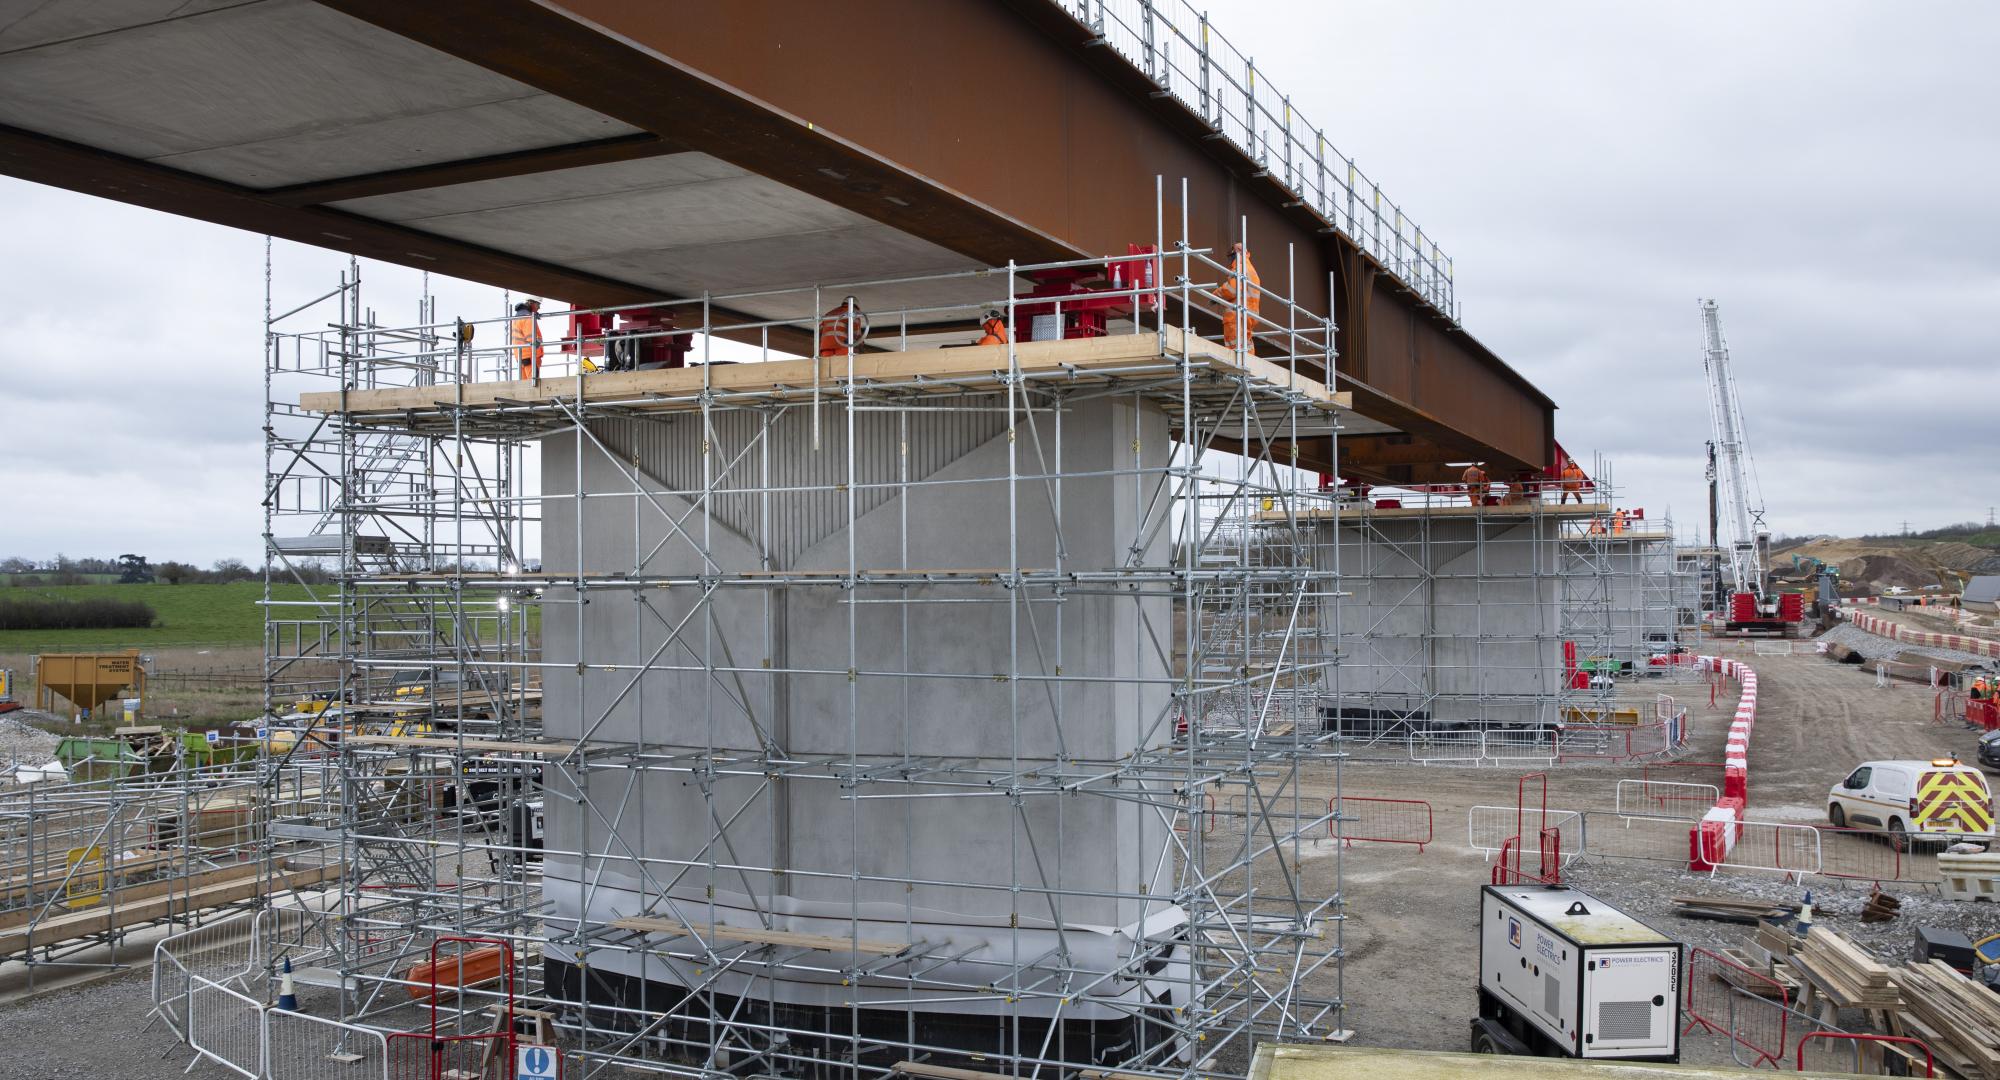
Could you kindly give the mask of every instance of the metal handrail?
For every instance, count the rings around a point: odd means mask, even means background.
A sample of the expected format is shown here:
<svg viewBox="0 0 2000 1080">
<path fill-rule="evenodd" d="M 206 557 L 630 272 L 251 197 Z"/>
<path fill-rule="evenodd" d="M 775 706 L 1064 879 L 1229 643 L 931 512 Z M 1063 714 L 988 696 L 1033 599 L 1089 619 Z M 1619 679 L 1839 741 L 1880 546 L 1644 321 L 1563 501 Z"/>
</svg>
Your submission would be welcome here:
<svg viewBox="0 0 2000 1080">
<path fill-rule="evenodd" d="M 1232 144 L 1339 232 L 1382 263 L 1397 278 L 1454 322 L 1462 316 L 1455 297 L 1453 261 L 1379 186 L 1327 140 L 1324 130 L 1309 123 L 1287 94 L 1272 86 L 1255 65 L 1186 0 L 1056 0 L 1057 4 L 1098 36 L 1093 43 L 1108 47 L 1210 126 L 1216 136 Z"/>
</svg>

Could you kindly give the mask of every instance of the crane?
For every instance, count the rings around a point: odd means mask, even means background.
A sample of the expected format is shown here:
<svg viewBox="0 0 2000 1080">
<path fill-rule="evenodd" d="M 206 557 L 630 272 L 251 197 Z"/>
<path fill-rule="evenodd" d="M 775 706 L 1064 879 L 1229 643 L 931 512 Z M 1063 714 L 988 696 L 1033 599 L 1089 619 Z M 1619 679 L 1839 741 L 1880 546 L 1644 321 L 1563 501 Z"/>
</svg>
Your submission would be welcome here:
<svg viewBox="0 0 2000 1080">
<path fill-rule="evenodd" d="M 1713 537 L 1718 547 L 1723 548 L 1729 558 L 1729 583 L 1734 593 L 1749 592 L 1762 596 L 1762 573 L 1752 521 L 1754 515 L 1761 525 L 1762 508 L 1752 511 L 1745 459 L 1743 422 L 1726 345 L 1722 333 L 1717 302 L 1701 300 L 1705 345 L 1704 363 L 1708 378 L 1710 417 L 1717 457 L 1716 480 L 1719 485 L 1721 520 L 1729 529 L 1726 545 L 1722 536 Z"/>
<path fill-rule="evenodd" d="M 1727 586 L 1730 592 L 1729 629 L 1756 632 L 1784 632 L 1785 625 L 1803 617 L 1799 599 L 1769 597 L 1764 556 L 1770 536 L 1763 526 L 1764 507 L 1753 504 L 1743 420 L 1716 300 L 1700 300 L 1704 334 L 1704 365 L 1708 380 L 1712 440 L 1709 445 L 1708 475 L 1711 486 L 1711 540 L 1728 560 Z"/>
</svg>

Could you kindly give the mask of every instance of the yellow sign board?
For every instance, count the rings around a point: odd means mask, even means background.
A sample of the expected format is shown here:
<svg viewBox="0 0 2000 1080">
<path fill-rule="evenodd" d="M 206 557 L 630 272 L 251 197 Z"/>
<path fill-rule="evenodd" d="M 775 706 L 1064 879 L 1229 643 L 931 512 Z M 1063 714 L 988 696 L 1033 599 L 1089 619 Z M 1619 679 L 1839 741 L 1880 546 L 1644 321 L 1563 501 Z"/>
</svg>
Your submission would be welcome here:
<svg viewBox="0 0 2000 1080">
<path fill-rule="evenodd" d="M 88 907 L 102 902 L 107 883 L 107 876 L 101 847 L 93 846 L 72 849 L 67 851 L 66 864 L 68 872 L 64 898 L 66 906 L 73 909 Z"/>
<path fill-rule="evenodd" d="M 1967 771 L 1939 771 L 1926 773 L 1920 778 L 1913 817 L 1918 831 L 1960 834 L 1984 834 L 1992 831 L 1994 821 L 1990 794 L 1980 776 Z"/>
</svg>

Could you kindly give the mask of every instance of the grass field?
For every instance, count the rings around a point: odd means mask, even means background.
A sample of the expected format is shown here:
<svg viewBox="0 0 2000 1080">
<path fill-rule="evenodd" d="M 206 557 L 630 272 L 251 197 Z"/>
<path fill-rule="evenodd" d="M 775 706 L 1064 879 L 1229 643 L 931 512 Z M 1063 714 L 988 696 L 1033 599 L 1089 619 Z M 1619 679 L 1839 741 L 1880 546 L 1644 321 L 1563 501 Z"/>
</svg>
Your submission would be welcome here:
<svg viewBox="0 0 2000 1080">
<path fill-rule="evenodd" d="M 197 644 L 205 646 L 262 646 L 263 613 L 258 604 L 264 594 L 261 581 L 225 584 L 80 585 L 18 588 L 7 595 L 68 599 L 105 598 L 141 601 L 153 607 L 159 623 L 150 629 L 0 630 L 0 654 L 102 648 L 146 648 Z M 301 600 L 308 595 L 304 586 L 289 583 L 272 587 L 274 600 Z M 527 630 L 531 637 L 539 637 L 541 612 L 538 607 L 529 609 Z M 334 586 L 321 586 L 320 595 L 330 595 Z"/>
<path fill-rule="evenodd" d="M 153 607 L 159 622 L 152 628 L 0 631 L 0 652 L 57 651 L 73 649 L 158 646 L 188 644 L 219 645 L 258 645 L 262 639 L 262 582 L 243 582 L 221 585 L 128 585 L 106 584 L 20 588 L 17 594 L 62 599 L 106 598 L 141 601 Z M 274 587 L 274 596 L 279 599 L 301 599 L 305 589 L 294 584 Z"/>
</svg>

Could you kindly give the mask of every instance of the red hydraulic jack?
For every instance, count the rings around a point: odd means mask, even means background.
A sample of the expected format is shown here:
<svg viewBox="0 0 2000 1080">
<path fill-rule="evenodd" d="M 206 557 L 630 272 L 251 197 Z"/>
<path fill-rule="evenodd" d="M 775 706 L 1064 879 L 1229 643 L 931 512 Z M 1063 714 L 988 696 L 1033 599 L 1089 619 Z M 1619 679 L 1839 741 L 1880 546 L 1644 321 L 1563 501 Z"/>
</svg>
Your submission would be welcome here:
<svg viewBox="0 0 2000 1080">
<path fill-rule="evenodd" d="M 1136 317 L 1137 312 L 1154 310 L 1158 307 L 1159 257 L 1155 246 L 1127 244 L 1129 259 L 1110 262 L 1107 267 L 1088 266 L 1064 267 L 1027 272 L 1034 287 L 1015 302 L 1016 339 L 1034 341 L 1100 337 L 1106 335 L 1109 321 L 1115 317 Z"/>
<path fill-rule="evenodd" d="M 614 313 L 580 312 L 571 314 L 569 332 L 562 346 L 563 352 L 580 352 L 585 358 L 597 358 L 597 365 L 605 370 L 652 370 L 684 367 L 692 348 L 694 331 L 677 329 L 674 312 L 666 307 L 645 307 L 621 310 L 615 313 L 617 325 L 613 326 Z"/>
</svg>

